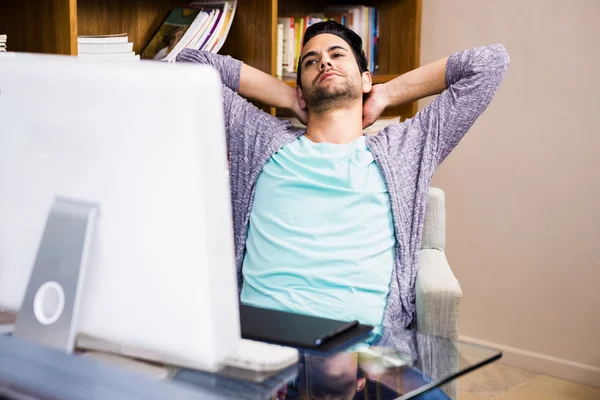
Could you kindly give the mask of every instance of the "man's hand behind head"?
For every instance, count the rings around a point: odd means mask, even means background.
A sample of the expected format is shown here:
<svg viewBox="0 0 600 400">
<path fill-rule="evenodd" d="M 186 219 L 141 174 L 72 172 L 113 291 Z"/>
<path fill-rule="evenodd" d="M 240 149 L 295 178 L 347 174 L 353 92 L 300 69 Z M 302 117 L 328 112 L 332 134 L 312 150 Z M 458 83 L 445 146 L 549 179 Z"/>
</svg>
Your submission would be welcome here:
<svg viewBox="0 0 600 400">
<path fill-rule="evenodd" d="M 301 106 L 300 103 L 298 96 L 296 94 L 295 99 L 290 108 L 290 110 L 294 115 L 302 124 L 307 125 L 308 119 L 308 113 L 307 108 Z"/>
<path fill-rule="evenodd" d="M 390 102 L 389 101 L 385 84 L 376 84 L 378 85 L 373 85 L 371 91 L 366 96 L 363 105 L 363 129 L 364 129 L 376 122 Z"/>
</svg>

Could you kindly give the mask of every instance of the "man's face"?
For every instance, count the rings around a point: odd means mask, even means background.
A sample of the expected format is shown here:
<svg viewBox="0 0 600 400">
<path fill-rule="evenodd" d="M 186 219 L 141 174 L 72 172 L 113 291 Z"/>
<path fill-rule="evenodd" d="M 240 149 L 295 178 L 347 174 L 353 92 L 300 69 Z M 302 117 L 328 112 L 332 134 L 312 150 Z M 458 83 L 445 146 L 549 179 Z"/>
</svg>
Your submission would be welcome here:
<svg viewBox="0 0 600 400">
<path fill-rule="evenodd" d="M 332 34 L 320 34 L 309 40 L 304 47 L 301 56 L 301 69 L 302 94 L 309 111 L 322 112 L 352 100 L 361 99 L 364 92 L 363 78 L 350 47 L 342 38 Z"/>
<path fill-rule="evenodd" d="M 363 390 L 366 382 L 363 378 L 357 380 L 358 361 L 358 357 L 357 353 L 341 352 L 329 357 L 324 357 L 304 355 L 305 367 L 305 376 L 300 378 L 302 383 L 299 389 L 301 398 L 320 399 L 353 399 L 356 392 Z"/>
</svg>

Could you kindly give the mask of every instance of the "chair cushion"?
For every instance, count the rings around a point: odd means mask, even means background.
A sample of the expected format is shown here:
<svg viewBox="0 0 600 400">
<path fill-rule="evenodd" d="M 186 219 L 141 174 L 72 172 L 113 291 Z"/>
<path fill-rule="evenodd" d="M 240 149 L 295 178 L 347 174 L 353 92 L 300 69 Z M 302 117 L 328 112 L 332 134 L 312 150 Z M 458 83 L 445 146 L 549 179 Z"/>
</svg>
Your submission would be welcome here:
<svg viewBox="0 0 600 400">
<path fill-rule="evenodd" d="M 445 215 L 445 196 L 443 191 L 438 188 L 430 187 L 429 189 L 423 231 L 421 249 L 432 249 L 445 250 L 445 230 L 446 226 Z"/>
</svg>

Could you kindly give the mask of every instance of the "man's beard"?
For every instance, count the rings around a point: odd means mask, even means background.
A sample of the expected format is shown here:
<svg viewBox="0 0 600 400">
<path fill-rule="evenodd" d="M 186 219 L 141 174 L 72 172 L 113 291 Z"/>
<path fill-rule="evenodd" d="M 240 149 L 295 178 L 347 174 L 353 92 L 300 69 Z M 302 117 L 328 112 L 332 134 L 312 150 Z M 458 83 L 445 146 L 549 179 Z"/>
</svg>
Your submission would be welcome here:
<svg viewBox="0 0 600 400">
<path fill-rule="evenodd" d="M 328 87 L 317 86 L 308 90 L 305 94 L 305 101 L 309 110 L 317 114 L 321 114 L 325 112 L 336 108 L 348 103 L 352 100 L 358 98 L 362 95 L 362 91 L 357 82 L 347 78 L 343 83 L 332 90 L 327 88 Z"/>
</svg>

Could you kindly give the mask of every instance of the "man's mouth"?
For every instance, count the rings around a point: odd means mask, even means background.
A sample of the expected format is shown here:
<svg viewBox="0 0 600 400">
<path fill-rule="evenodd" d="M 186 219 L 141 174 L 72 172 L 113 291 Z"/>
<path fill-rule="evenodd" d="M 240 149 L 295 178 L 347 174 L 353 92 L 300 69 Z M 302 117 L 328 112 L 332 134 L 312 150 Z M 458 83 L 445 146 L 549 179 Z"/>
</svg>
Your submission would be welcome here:
<svg viewBox="0 0 600 400">
<path fill-rule="evenodd" d="M 322 74 L 318 81 L 319 82 L 321 82 L 329 78 L 337 76 L 341 76 L 340 75 L 334 72 L 329 72 Z"/>
</svg>

